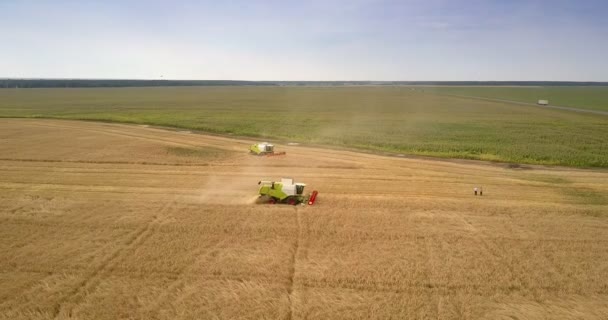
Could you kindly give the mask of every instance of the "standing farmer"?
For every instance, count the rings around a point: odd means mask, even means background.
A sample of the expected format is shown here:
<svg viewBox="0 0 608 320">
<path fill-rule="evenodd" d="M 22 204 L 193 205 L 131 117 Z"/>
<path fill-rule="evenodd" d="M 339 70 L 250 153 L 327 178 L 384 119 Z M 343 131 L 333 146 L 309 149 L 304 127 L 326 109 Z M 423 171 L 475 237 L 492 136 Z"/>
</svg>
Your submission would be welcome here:
<svg viewBox="0 0 608 320">
<path fill-rule="evenodd" d="M 474 187 L 474 194 L 476 197 L 478 190 L 478 188 L 476 187 Z"/>
</svg>

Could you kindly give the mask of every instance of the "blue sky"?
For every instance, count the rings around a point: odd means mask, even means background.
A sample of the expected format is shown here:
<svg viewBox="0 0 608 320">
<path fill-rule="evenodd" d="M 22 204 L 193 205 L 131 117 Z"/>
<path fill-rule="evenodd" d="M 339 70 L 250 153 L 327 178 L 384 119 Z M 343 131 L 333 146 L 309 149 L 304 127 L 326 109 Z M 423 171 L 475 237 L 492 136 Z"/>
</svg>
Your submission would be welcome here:
<svg viewBox="0 0 608 320">
<path fill-rule="evenodd" d="M 91 78 L 181 79 L 304 80 L 541 80 L 608 81 L 608 1 L 590 0 L 568 1 L 550 0 L 413 0 L 391 1 L 378 0 L 322 1 L 148 1 L 108 0 L 102 1 L 72 0 L 0 0 L 0 77 Z"/>
</svg>

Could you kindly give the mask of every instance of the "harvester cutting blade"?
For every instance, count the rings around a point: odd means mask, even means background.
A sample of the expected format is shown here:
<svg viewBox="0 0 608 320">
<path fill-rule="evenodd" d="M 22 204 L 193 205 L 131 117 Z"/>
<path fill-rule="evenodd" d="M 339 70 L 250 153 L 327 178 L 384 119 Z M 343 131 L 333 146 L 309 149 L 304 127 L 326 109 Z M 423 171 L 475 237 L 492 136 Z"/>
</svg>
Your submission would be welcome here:
<svg viewBox="0 0 608 320">
<path fill-rule="evenodd" d="M 278 156 L 286 155 L 286 152 L 274 152 L 276 153 L 272 153 L 266 154 L 267 157 Z"/>
</svg>

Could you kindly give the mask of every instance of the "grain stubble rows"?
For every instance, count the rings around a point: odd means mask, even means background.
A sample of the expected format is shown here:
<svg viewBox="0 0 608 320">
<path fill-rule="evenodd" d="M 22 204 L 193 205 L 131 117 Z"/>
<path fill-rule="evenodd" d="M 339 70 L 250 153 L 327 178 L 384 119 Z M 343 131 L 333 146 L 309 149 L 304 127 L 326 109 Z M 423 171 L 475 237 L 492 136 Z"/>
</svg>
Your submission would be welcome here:
<svg viewBox="0 0 608 320">
<path fill-rule="evenodd" d="M 247 141 L 134 126 L 67 121 L 2 119 L 0 131 L 0 319 L 179 319 L 200 318 L 335 319 L 440 318 L 444 319 L 553 318 L 605 319 L 608 315 L 608 198 L 608 174 L 604 171 L 536 167 L 528 171 L 487 164 L 391 158 L 349 152 L 291 146 L 277 146 L 287 151 L 287 157 L 259 158 L 246 155 Z M 291 176 L 320 191 L 319 202 L 311 207 L 253 205 L 258 179 L 275 179 Z M 472 186 L 484 185 L 484 197 L 473 197 Z"/>
</svg>

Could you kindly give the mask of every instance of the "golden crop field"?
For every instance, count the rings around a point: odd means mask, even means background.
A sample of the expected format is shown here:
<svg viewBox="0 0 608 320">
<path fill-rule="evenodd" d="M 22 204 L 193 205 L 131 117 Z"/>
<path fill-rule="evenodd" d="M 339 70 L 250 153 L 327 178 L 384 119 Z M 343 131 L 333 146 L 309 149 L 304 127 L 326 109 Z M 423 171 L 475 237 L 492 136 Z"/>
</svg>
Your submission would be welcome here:
<svg viewBox="0 0 608 320">
<path fill-rule="evenodd" d="M 285 157 L 255 157 L 246 152 L 250 141 L 142 126 L 58 120 L 22 119 L 0 119 L 0 319 L 541 319 L 608 319 L 608 171 L 500 164 L 473 161 L 394 157 L 302 146 L 277 145 L 276 150 L 288 152 Z M 319 190 L 319 198 L 315 206 L 262 205 L 255 202 L 259 180 L 292 177 L 307 184 L 307 191 Z M 473 187 L 483 186 L 484 196 L 473 196 Z"/>
</svg>

